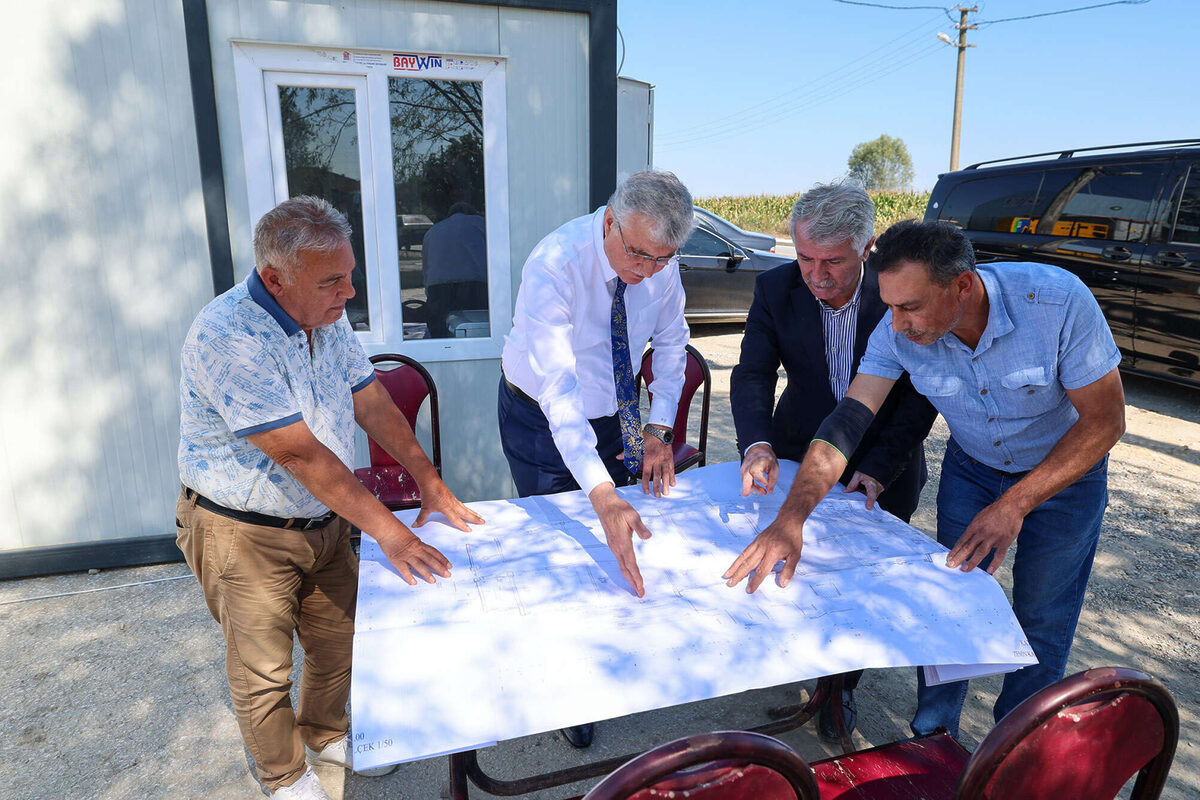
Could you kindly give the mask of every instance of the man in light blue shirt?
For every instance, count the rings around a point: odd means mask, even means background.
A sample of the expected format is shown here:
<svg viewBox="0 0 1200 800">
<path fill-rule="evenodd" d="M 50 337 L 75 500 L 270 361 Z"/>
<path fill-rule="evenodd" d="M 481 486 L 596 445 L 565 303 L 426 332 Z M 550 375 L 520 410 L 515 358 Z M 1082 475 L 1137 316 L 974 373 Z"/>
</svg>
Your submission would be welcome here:
<svg viewBox="0 0 1200 800">
<path fill-rule="evenodd" d="M 938 540 L 950 549 L 946 564 L 968 571 L 978 566 L 993 574 L 1013 545 L 1013 609 L 1040 662 L 1007 675 L 993 712 L 997 721 L 1024 699 L 1063 676 L 1107 503 L 1107 453 L 1124 432 L 1124 395 L 1117 367 L 1121 358 L 1095 299 L 1076 277 L 1055 267 L 1020 263 L 975 264 L 970 243 L 956 227 L 943 223 L 904 222 L 890 228 L 879 240 L 868 266 L 879 273 L 880 295 L 889 309 L 876 328 L 847 395 L 820 427 L 779 516 L 739 557 L 725 574 L 731 586 L 756 569 L 747 590 L 755 591 L 779 560 L 786 560 L 779 579 L 784 586 L 792 578 L 802 550 L 803 522 L 845 468 L 846 457 L 896 380 L 904 371 L 946 419 L 951 435 L 944 458 L 938 496 Z M 918 708 L 911 727 L 918 736 L 945 726 L 955 737 L 967 686 L 966 681 L 927 687 L 919 671 Z"/>
<path fill-rule="evenodd" d="M 241 283 L 208 304 L 195 319 L 182 349 L 180 472 L 183 486 L 177 505 L 177 540 L 226 639 L 226 673 L 239 726 L 260 778 L 275 798 L 328 798 L 306 761 L 351 767 L 347 714 L 358 565 L 348 543 L 351 523 L 373 536 L 407 583 L 449 575 L 450 564 L 438 550 L 420 540 L 359 483 L 352 473 L 356 422 L 414 476 L 421 490 L 422 508 L 416 526 L 437 511 L 462 530 L 483 520 L 462 505 L 442 482 L 401 413 L 379 382 L 345 315 L 355 263 L 347 220 L 323 199 L 301 196 L 280 204 L 261 219 L 254 230 L 256 269 Z M 296 712 L 290 701 L 293 636 L 298 635 L 306 655 Z"/>
</svg>

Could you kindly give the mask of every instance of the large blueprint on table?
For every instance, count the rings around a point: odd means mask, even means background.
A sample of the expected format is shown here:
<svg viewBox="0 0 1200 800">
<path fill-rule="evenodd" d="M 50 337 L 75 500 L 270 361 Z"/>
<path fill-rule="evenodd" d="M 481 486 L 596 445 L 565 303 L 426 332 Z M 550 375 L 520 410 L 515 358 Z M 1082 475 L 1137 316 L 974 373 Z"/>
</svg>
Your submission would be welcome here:
<svg viewBox="0 0 1200 800">
<path fill-rule="evenodd" d="M 416 532 L 452 560 L 452 577 L 433 584 L 406 585 L 369 536 L 363 536 L 354 653 L 352 712 L 355 767 L 359 769 L 476 747 L 517 736 L 860 668 L 937 665 L 944 678 L 1004 672 L 1036 661 L 999 584 L 980 569 L 967 573 L 945 567 L 945 549 L 927 536 L 836 486 L 805 524 L 803 555 L 794 580 L 784 589 L 770 579 L 754 594 L 726 586 L 721 576 L 752 538 L 774 519 L 796 471 L 795 462 L 782 462 L 779 482 L 773 495 L 741 497 L 737 464 L 730 463 L 684 472 L 668 497 L 643 496 L 639 486 L 619 490 L 641 514 L 653 538 L 634 542 L 646 594 L 639 600 L 621 573 L 584 493 L 471 504 L 487 521 L 466 534 L 434 519 Z M 397 514 L 410 524 L 416 511 Z"/>
</svg>

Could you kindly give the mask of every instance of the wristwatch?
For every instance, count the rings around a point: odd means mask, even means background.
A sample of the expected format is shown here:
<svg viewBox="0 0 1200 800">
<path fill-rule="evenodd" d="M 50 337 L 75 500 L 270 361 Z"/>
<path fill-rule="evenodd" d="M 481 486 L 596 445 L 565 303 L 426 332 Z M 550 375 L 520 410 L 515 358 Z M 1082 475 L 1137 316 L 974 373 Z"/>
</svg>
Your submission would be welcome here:
<svg viewBox="0 0 1200 800">
<path fill-rule="evenodd" d="M 674 437 L 673 429 L 665 428 L 654 425 L 648 424 L 643 429 L 643 436 L 649 435 L 656 438 L 668 445 L 672 444 Z"/>
</svg>

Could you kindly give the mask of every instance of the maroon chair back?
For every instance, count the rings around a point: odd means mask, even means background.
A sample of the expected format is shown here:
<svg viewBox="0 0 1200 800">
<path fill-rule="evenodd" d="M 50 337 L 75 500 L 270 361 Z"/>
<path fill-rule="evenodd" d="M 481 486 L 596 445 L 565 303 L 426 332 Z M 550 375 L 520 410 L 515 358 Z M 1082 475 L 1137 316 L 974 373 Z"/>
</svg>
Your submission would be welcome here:
<svg viewBox="0 0 1200 800">
<path fill-rule="evenodd" d="M 971 754 L 947 734 L 940 733 L 924 737 L 885 744 L 877 747 L 813 762 L 812 766 L 822 800 L 952 800 L 956 783 Z"/>
<path fill-rule="evenodd" d="M 686 737 L 658 746 L 629 761 L 611 773 L 584 796 L 583 800 L 661 800 L 665 797 L 687 798 L 691 800 L 820 800 L 811 770 L 801 757 L 779 740 L 760 734 L 742 731 L 725 731 Z"/>
<path fill-rule="evenodd" d="M 431 459 L 440 476 L 441 472 L 440 432 L 437 391 L 433 379 L 425 368 L 415 360 L 401 354 L 380 354 L 370 358 L 371 363 L 376 366 L 376 376 L 406 418 L 410 426 L 415 430 L 418 413 L 425 400 L 429 398 L 431 430 Z M 372 467 L 396 466 L 397 462 L 379 445 L 368 437 L 370 461 Z M 389 369 L 379 369 L 379 365 L 383 365 L 394 362 L 399 365 Z"/>
<path fill-rule="evenodd" d="M 1065 800 L 1069 798 L 1112 798 L 1133 775 L 1138 775 L 1130 800 L 1151 800 L 1160 796 L 1177 745 L 1179 728 L 1178 711 L 1170 694 L 1161 683 L 1136 670 L 1108 666 L 1078 673 L 1036 693 L 1008 714 L 980 743 L 959 780 L 955 797 L 973 800 L 996 800 L 1019 797 L 1023 800 Z"/>
<path fill-rule="evenodd" d="M 677 471 L 695 465 L 704 466 L 706 462 L 707 435 L 711 386 L 711 374 L 705 358 L 691 345 L 686 346 L 685 378 L 673 427 L 674 439 L 673 445 Z M 698 447 L 687 444 L 687 431 L 691 404 L 697 389 L 702 386 L 704 390 L 702 399 L 698 441 Z M 654 381 L 653 362 L 654 349 L 650 348 L 644 353 L 639 372 L 635 379 L 635 384 L 639 393 L 643 384 L 647 386 Z M 653 394 L 648 392 L 649 398 L 653 401 Z"/>
</svg>

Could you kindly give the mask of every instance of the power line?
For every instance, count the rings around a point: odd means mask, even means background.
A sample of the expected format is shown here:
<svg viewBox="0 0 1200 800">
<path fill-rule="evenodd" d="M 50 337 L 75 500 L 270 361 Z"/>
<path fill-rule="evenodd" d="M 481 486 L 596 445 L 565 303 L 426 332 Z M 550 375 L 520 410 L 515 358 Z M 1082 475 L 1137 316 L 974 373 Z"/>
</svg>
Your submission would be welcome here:
<svg viewBox="0 0 1200 800">
<path fill-rule="evenodd" d="M 791 88 L 735 112 L 722 120 L 691 127 L 679 133 L 663 135 L 657 138 L 656 143 L 661 146 L 670 146 L 692 141 L 729 131 L 736 131 L 764 119 L 776 118 L 781 111 L 805 102 L 808 95 L 825 91 L 832 84 L 837 84 L 856 79 L 877 64 L 908 49 L 928 34 L 930 19 L 877 47 L 867 48 L 864 55 L 815 77 L 807 82 L 813 87 L 798 94 Z M 880 50 L 898 42 L 905 42 L 897 48 L 881 54 Z"/>
<path fill-rule="evenodd" d="M 852 92 L 877 80 L 884 75 L 893 73 L 942 49 L 941 44 L 930 44 L 910 58 L 888 64 L 885 69 L 873 70 L 878 59 L 837 80 L 804 93 L 788 104 L 770 109 L 749 118 L 737 119 L 716 128 L 697 134 L 669 139 L 656 143 L 664 149 L 676 149 L 715 139 L 728 138 L 765 127 L 793 117 L 806 110 L 827 101 Z"/>
<path fill-rule="evenodd" d="M 867 77 L 879 67 L 894 68 L 895 61 L 905 56 L 931 32 L 927 21 L 884 44 L 881 48 L 896 42 L 903 42 L 900 47 L 881 53 L 879 48 L 869 48 L 865 55 L 809 80 L 810 88 L 799 92 L 787 91 L 732 114 L 731 118 L 701 126 L 692 127 L 685 131 L 656 138 L 656 145 L 665 148 L 729 136 L 779 119 L 811 105 L 815 97 L 827 95 L 830 90 L 850 89 L 852 85 Z"/>
<path fill-rule="evenodd" d="M 892 66 L 887 72 L 879 71 L 875 76 L 848 88 L 838 87 L 831 90 L 829 87 L 788 111 L 775 114 L 756 123 L 742 124 L 732 131 L 699 136 L 670 143 L 655 143 L 658 149 L 672 151 L 693 148 L 714 139 L 724 139 L 758 130 L 771 125 L 781 123 L 811 108 L 867 86 L 888 74 L 892 74 L 917 61 L 926 58 L 936 52 L 941 52 L 943 48 L 940 44 L 934 44 L 910 58 Z"/>
<path fill-rule="evenodd" d="M 894 5 L 870 2 L 865 2 L 861 0 L 834 0 L 834 2 L 843 4 L 886 9 L 891 10 L 938 10 L 944 13 L 952 22 L 954 21 L 950 14 L 950 8 L 942 6 L 927 6 L 923 5 L 913 6 L 898 6 Z"/>
<path fill-rule="evenodd" d="M 1147 3 L 1151 0 L 1112 0 L 1111 2 L 1107 2 L 1049 12 L 1045 12 L 1036 14 L 992 20 L 977 20 L 976 24 L 980 26 L 1058 15 L 1099 8 L 1118 5 L 1137 5 Z M 845 0 L 837 0 L 838 3 Z"/>
<path fill-rule="evenodd" d="M 717 128 L 713 128 L 691 135 L 678 136 L 658 142 L 659 147 L 671 149 L 711 140 L 729 138 L 791 118 L 806 110 L 829 100 L 852 92 L 882 77 L 942 49 L 941 44 L 933 44 L 916 53 L 912 58 L 890 64 L 885 69 L 873 70 L 873 64 L 864 65 L 863 69 L 825 85 L 817 87 L 800 95 L 787 104 L 771 108 L 752 116 L 733 120 Z"/>
<path fill-rule="evenodd" d="M 939 6 L 898 6 L 882 4 L 870 2 L 862 2 L 859 0 L 833 0 L 836 2 L 844 4 L 862 6 L 881 8 L 895 10 L 921 10 L 932 9 L 945 11 L 947 7 Z"/>
</svg>

